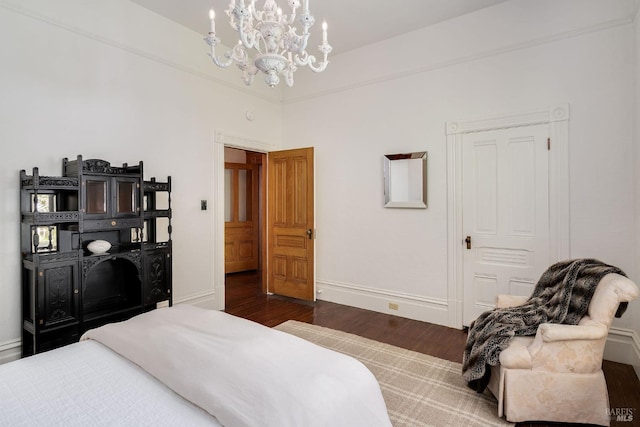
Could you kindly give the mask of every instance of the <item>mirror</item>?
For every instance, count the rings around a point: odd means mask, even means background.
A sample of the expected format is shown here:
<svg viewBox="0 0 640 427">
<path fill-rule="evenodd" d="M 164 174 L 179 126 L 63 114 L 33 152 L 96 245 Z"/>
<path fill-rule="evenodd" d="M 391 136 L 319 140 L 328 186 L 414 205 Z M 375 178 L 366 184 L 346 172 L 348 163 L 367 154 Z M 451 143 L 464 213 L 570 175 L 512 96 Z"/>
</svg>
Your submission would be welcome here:
<svg viewBox="0 0 640 427">
<path fill-rule="evenodd" d="M 116 186 L 116 213 L 121 214 L 131 213 L 135 213 L 135 203 L 136 187 L 135 182 L 127 181 L 117 181 Z"/>
<path fill-rule="evenodd" d="M 50 226 L 33 226 L 31 229 L 32 249 L 32 253 L 51 252 L 57 251 L 57 226 Z"/>
<path fill-rule="evenodd" d="M 412 152 L 414 153 L 384 155 L 384 185 L 385 207 L 400 208 L 427 208 L 427 152 Z"/>
<path fill-rule="evenodd" d="M 31 212 L 56 212 L 56 194 L 36 194 L 35 197 L 32 197 L 31 204 Z"/>
</svg>

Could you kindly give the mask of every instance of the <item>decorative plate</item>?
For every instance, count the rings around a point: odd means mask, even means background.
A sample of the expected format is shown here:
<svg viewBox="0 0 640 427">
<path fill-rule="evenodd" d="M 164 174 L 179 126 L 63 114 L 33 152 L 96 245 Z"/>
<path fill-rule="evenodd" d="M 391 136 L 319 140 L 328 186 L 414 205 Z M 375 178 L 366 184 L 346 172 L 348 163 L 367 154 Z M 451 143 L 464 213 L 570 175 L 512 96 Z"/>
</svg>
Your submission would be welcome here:
<svg viewBox="0 0 640 427">
<path fill-rule="evenodd" d="M 107 241 L 103 240 L 94 240 L 87 245 L 87 249 L 91 252 L 95 254 L 100 254 L 105 253 L 111 248 L 111 244 Z"/>
</svg>

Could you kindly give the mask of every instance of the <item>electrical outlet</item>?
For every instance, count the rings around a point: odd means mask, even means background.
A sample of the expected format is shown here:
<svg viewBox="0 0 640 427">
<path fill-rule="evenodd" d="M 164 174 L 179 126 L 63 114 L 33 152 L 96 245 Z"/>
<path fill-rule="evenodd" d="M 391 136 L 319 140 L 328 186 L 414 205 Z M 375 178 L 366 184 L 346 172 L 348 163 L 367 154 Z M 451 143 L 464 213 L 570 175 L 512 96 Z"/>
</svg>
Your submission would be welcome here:
<svg viewBox="0 0 640 427">
<path fill-rule="evenodd" d="M 388 305 L 389 309 L 393 310 L 397 310 L 399 309 L 399 305 L 396 303 L 389 302 Z"/>
<path fill-rule="evenodd" d="M 207 201 L 205 200 L 201 200 L 201 210 L 207 210 Z"/>
</svg>

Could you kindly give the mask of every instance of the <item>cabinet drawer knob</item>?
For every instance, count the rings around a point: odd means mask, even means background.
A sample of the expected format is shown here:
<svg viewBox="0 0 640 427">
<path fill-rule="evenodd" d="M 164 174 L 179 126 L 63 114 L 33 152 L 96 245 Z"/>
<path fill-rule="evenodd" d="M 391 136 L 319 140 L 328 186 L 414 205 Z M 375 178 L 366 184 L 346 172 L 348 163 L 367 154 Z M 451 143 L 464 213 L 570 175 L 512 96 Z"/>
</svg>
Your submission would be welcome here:
<svg viewBox="0 0 640 427">
<path fill-rule="evenodd" d="M 111 224 L 112 226 L 116 226 L 117 224 L 118 223 L 114 220 L 110 222 L 112 223 Z"/>
</svg>

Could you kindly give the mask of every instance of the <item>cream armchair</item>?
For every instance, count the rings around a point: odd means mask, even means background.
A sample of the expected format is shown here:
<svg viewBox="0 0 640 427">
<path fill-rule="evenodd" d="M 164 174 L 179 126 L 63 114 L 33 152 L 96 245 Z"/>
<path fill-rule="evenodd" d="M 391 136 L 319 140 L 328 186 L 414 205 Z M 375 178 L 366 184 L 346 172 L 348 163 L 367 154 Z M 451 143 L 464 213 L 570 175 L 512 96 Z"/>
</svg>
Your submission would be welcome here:
<svg viewBox="0 0 640 427">
<path fill-rule="evenodd" d="M 597 424 L 606 426 L 610 424 L 608 391 L 602 368 L 603 354 L 609 328 L 620 303 L 632 301 L 639 296 L 640 290 L 630 279 L 617 274 L 607 274 L 598 284 L 586 314 L 577 325 L 540 324 L 535 337 L 514 337 L 507 348 L 500 353 L 498 365 L 492 367 L 488 388 L 498 400 L 498 415 L 512 422 L 531 421 L 549 421 Z M 510 307 L 522 305 L 529 297 L 501 296 L 497 298 L 496 307 Z"/>
</svg>

